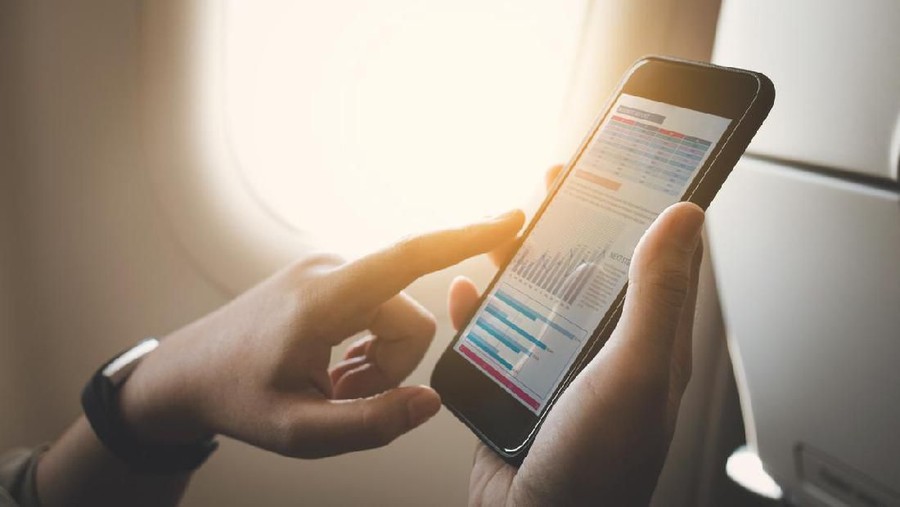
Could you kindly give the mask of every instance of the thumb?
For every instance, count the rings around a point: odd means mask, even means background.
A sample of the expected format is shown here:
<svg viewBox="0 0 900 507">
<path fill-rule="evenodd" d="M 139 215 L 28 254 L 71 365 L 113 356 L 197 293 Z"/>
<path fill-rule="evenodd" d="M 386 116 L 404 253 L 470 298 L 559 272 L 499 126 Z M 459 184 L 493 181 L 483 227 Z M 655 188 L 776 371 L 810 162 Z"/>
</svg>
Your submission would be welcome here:
<svg viewBox="0 0 900 507">
<path fill-rule="evenodd" d="M 290 425 L 296 429 L 288 444 L 288 453 L 307 458 L 315 458 L 380 447 L 386 445 L 401 435 L 422 424 L 437 413 L 441 405 L 441 399 L 435 391 L 425 386 L 412 386 L 392 389 L 371 397 L 351 400 L 336 400 L 322 399 L 315 402 L 298 404 L 296 416 Z"/>
<path fill-rule="evenodd" d="M 632 347 L 640 348 L 643 353 L 658 353 L 660 359 L 667 360 L 670 354 L 690 287 L 694 254 L 699 244 L 701 230 L 704 219 L 704 212 L 693 203 L 681 202 L 669 207 L 655 221 L 644 235 L 636 248 L 629 272 L 629 283 L 621 321 L 617 329 L 628 329 L 627 339 Z"/>
<path fill-rule="evenodd" d="M 477 308 L 480 296 L 477 288 L 471 280 L 463 276 L 458 276 L 452 282 L 448 294 L 448 309 L 453 327 L 458 331 L 464 326 L 472 316 Z"/>
<path fill-rule="evenodd" d="M 644 234 L 633 255 L 629 273 L 629 282 L 622 316 L 611 339 L 578 375 L 551 411 L 523 467 L 525 483 L 532 480 L 565 485 L 566 492 L 588 498 L 622 478 L 624 470 L 635 470 L 660 441 L 656 416 L 665 411 L 665 404 L 660 402 L 668 392 L 667 385 L 658 383 L 659 378 L 668 383 L 673 344 L 689 292 L 693 253 L 698 245 L 704 214 L 697 206 L 689 203 L 679 203 L 665 210 Z"/>
</svg>

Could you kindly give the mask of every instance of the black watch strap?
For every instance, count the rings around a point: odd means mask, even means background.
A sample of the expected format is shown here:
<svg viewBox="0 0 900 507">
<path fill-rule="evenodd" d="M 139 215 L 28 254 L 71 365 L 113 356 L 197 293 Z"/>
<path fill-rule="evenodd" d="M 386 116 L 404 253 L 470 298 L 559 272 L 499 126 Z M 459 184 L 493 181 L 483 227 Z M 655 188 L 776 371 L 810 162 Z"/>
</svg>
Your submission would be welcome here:
<svg viewBox="0 0 900 507">
<path fill-rule="evenodd" d="M 207 459 L 218 447 L 218 442 L 212 438 L 189 444 L 150 444 L 140 441 L 126 426 L 120 414 L 118 396 L 123 380 L 116 384 L 104 373 L 106 367 L 121 356 L 117 356 L 98 370 L 83 389 L 81 399 L 83 410 L 95 434 L 108 450 L 128 465 L 134 472 L 155 475 L 173 475 L 194 470 L 204 463 Z"/>
</svg>

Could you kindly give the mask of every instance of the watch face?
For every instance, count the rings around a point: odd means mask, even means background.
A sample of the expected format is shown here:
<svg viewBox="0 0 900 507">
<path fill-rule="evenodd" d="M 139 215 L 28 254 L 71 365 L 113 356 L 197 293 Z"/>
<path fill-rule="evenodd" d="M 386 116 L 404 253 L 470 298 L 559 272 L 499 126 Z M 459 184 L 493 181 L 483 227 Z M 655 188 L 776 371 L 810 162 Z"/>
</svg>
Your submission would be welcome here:
<svg viewBox="0 0 900 507">
<path fill-rule="evenodd" d="M 102 374 L 106 377 L 116 386 L 120 384 L 126 379 L 145 356 L 157 348 L 159 344 L 158 340 L 154 338 L 149 338 L 142 341 L 135 346 L 121 354 L 108 363 L 102 370 Z"/>
</svg>

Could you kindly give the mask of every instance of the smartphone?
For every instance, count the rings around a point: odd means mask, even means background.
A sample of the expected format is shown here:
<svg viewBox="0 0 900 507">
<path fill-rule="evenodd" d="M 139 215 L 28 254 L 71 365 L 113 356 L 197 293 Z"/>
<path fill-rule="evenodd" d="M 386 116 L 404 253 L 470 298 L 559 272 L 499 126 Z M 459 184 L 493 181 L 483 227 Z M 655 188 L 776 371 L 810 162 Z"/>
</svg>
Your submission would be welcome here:
<svg viewBox="0 0 900 507">
<path fill-rule="evenodd" d="M 691 201 L 706 209 L 771 109 L 775 96 L 773 83 L 761 73 L 660 57 L 647 57 L 634 63 L 526 229 L 520 247 L 492 280 L 471 320 L 461 328 L 436 365 L 431 381 L 447 408 L 504 459 L 514 464 L 521 463 L 549 411 L 566 387 L 608 339 L 620 316 L 630 260 L 640 238 L 663 209 L 678 201 Z"/>
</svg>

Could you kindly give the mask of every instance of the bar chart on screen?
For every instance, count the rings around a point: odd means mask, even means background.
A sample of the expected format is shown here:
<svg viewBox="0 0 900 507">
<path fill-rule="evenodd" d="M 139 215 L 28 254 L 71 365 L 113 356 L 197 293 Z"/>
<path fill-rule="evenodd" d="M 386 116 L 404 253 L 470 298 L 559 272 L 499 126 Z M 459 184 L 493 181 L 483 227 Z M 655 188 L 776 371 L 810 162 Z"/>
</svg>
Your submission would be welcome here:
<svg viewBox="0 0 900 507">
<path fill-rule="evenodd" d="M 586 244 L 580 244 L 562 251 L 545 251 L 538 253 L 533 253 L 530 249 L 526 249 L 511 268 L 518 276 L 568 305 L 573 304 L 598 268 L 598 264 L 602 261 L 606 253 L 606 249 Z"/>
<path fill-rule="evenodd" d="M 610 250 L 625 225 L 622 220 L 615 217 L 599 215 L 590 212 L 587 206 L 579 202 L 579 197 L 557 196 L 558 201 L 568 201 L 562 206 L 556 206 L 546 211 L 544 218 L 548 226 L 533 230 L 528 239 L 507 268 L 507 272 L 524 286 L 539 293 L 543 303 L 566 310 L 579 302 L 589 284 L 599 273 L 610 254 Z"/>
<path fill-rule="evenodd" d="M 534 367 L 543 363 L 552 363 L 568 357 L 575 353 L 588 335 L 588 331 L 519 290 L 509 285 L 503 285 L 495 290 L 484 308 L 467 331 L 460 346 L 460 352 L 474 361 L 528 405 L 535 409 L 539 406 L 538 400 L 544 398 L 548 392 L 534 387 L 549 383 L 521 382 L 512 383 L 508 379 L 512 377 L 522 380 L 544 370 Z M 480 358 L 472 349 L 491 359 L 490 363 Z"/>
</svg>

